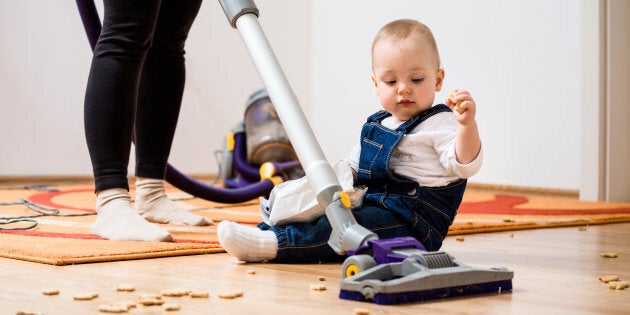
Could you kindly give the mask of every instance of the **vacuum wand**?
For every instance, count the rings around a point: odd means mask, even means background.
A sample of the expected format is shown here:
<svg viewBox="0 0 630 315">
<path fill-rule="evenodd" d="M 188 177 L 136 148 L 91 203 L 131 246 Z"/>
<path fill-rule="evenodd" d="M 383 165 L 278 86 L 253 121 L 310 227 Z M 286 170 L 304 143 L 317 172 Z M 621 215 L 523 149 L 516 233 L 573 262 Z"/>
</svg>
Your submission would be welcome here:
<svg viewBox="0 0 630 315">
<path fill-rule="evenodd" d="M 349 249 L 357 248 L 364 244 L 370 239 L 377 239 L 376 234 L 359 225 L 351 212 L 349 203 L 345 201 L 344 194 L 335 174 L 327 161 L 297 100 L 288 82 L 258 21 L 259 11 L 252 0 L 219 0 L 231 26 L 238 30 L 280 119 L 294 148 L 319 204 L 325 209 L 326 215 L 332 227 L 331 237 L 328 243 L 338 254 L 343 255 Z"/>
</svg>

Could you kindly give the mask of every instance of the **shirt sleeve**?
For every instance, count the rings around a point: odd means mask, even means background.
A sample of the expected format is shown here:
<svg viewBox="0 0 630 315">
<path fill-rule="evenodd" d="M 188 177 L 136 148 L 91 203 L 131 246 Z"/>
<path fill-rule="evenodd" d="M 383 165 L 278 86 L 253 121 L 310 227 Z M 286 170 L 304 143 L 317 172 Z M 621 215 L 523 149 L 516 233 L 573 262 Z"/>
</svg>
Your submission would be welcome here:
<svg viewBox="0 0 630 315">
<path fill-rule="evenodd" d="M 483 160 L 483 145 L 482 145 L 478 154 L 473 161 L 465 164 L 460 163 L 456 160 L 454 141 L 452 146 L 448 153 L 448 161 L 449 161 L 447 169 L 448 172 L 460 178 L 467 179 L 474 175 L 480 170 Z"/>
</svg>

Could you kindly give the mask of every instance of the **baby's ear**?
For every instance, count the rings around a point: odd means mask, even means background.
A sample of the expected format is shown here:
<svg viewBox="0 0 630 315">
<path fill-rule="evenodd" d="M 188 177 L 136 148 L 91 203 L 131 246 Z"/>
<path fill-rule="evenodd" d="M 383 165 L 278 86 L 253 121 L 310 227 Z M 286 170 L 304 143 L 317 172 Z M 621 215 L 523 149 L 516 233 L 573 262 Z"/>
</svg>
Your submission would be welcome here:
<svg viewBox="0 0 630 315">
<path fill-rule="evenodd" d="M 372 75 L 371 78 L 375 88 L 377 96 L 378 94 L 379 96 L 378 88 L 378 84 L 376 79 L 374 75 Z"/>
<path fill-rule="evenodd" d="M 444 79 L 445 73 L 444 69 L 438 69 L 436 76 L 436 84 L 435 91 L 437 92 L 441 91 L 442 86 Z"/>
</svg>

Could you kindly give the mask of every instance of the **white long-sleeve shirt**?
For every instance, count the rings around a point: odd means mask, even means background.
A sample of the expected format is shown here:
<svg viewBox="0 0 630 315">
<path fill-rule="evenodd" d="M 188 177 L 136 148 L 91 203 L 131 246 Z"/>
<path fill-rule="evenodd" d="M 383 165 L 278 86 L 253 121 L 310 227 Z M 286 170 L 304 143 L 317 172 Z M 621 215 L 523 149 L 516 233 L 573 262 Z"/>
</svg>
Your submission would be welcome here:
<svg viewBox="0 0 630 315">
<path fill-rule="evenodd" d="M 445 186 L 454 181 L 461 178 L 469 178 L 478 172 L 481 167 L 483 158 L 483 150 L 481 149 L 477 157 L 469 163 L 463 165 L 456 161 L 455 146 L 457 123 L 451 112 L 441 112 L 430 117 L 420 124 L 409 133 L 403 137 L 392 153 L 390 160 L 390 168 L 396 173 L 417 181 L 421 186 L 434 187 Z M 347 158 L 354 170 L 358 169 L 361 148 L 360 143 L 355 145 Z M 381 124 L 390 129 L 395 129 L 404 122 L 391 116 L 382 120 Z"/>
</svg>

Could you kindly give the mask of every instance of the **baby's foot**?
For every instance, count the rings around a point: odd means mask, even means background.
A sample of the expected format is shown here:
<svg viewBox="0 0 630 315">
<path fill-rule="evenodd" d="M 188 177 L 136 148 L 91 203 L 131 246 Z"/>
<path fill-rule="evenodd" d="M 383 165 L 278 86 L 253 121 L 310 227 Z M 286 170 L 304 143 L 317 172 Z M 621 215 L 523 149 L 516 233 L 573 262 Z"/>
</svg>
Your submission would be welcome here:
<svg viewBox="0 0 630 315">
<path fill-rule="evenodd" d="M 272 259 L 276 257 L 278 248 L 277 239 L 273 231 L 264 231 L 257 228 L 247 226 L 243 226 L 233 222 L 227 221 L 222 221 L 217 227 L 217 234 L 220 243 L 227 252 L 233 255 L 239 260 L 249 262 L 258 262 Z"/>
</svg>

